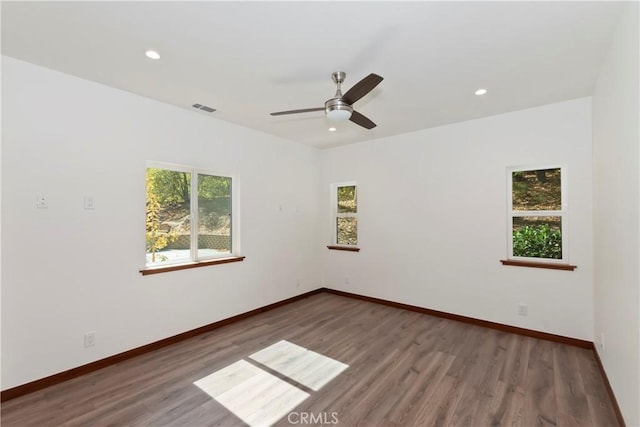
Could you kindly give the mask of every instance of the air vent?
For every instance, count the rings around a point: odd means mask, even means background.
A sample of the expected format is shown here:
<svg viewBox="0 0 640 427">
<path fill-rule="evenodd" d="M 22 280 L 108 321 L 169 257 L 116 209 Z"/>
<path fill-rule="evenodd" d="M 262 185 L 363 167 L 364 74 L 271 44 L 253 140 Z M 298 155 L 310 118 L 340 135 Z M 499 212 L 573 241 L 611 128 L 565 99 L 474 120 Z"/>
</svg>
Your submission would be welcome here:
<svg viewBox="0 0 640 427">
<path fill-rule="evenodd" d="M 204 111 L 210 113 L 217 111 L 215 109 L 204 105 L 198 104 L 197 103 L 192 105 L 193 107 Z"/>
</svg>

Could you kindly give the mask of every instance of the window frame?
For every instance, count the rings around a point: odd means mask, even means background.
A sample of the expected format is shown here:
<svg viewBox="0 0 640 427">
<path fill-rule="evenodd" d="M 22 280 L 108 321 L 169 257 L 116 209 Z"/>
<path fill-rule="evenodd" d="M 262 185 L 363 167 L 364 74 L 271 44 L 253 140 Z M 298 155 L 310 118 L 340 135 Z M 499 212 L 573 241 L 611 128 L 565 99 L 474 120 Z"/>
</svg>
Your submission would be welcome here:
<svg viewBox="0 0 640 427">
<path fill-rule="evenodd" d="M 330 199 L 331 207 L 331 243 L 329 249 L 356 250 L 359 248 L 359 230 L 357 227 L 356 236 L 356 244 L 346 244 L 337 242 L 338 238 L 337 234 L 338 232 L 338 218 L 355 218 L 357 224 L 359 211 L 358 202 L 358 184 L 354 181 L 348 181 L 346 182 L 334 183 L 330 185 L 331 195 Z M 355 186 L 356 202 L 356 213 L 338 213 L 338 189 L 342 187 L 348 187 L 351 186 Z"/>
<path fill-rule="evenodd" d="M 568 166 L 565 164 L 552 163 L 554 164 L 542 164 L 507 167 L 507 260 L 516 262 L 521 262 L 535 264 L 569 264 L 569 222 L 567 185 L 568 181 Z M 562 259 L 516 256 L 513 253 L 513 217 L 560 217 L 561 230 L 562 236 Z M 561 193 L 561 203 L 560 210 L 531 210 L 525 211 L 521 210 L 513 211 L 513 173 L 518 172 L 542 170 L 547 170 L 549 169 L 560 169 L 561 183 L 560 187 Z"/>
<path fill-rule="evenodd" d="M 189 213 L 190 229 L 190 246 L 189 257 L 173 261 L 169 261 L 158 264 L 148 265 L 146 259 L 146 244 L 144 254 L 144 267 L 141 272 L 159 270 L 171 271 L 181 269 L 180 266 L 192 266 L 209 265 L 228 262 L 236 258 L 240 260 L 244 259 L 240 254 L 240 242 L 238 180 L 235 174 L 223 173 L 201 168 L 172 163 L 153 161 L 147 161 L 145 169 L 153 168 L 181 172 L 190 173 L 190 209 Z M 197 191 L 194 198 L 192 190 L 198 188 L 198 175 L 206 175 L 231 179 L 230 188 L 231 221 L 230 238 L 231 250 L 220 254 L 205 256 L 198 256 L 198 241 L 199 215 Z"/>
</svg>

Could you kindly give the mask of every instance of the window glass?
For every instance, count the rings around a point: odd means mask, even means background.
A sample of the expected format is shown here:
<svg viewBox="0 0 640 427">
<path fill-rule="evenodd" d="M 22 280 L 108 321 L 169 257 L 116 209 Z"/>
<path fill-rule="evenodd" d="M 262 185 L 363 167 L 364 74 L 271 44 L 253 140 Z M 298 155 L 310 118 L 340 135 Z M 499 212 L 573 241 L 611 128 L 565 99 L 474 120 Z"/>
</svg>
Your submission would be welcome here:
<svg viewBox="0 0 640 427">
<path fill-rule="evenodd" d="M 337 198 L 338 208 L 337 213 L 356 213 L 357 211 L 356 186 L 340 186 L 337 190 Z"/>
<path fill-rule="evenodd" d="M 562 205 L 561 192 L 561 168 L 555 168 L 553 169 L 547 169 L 516 171 L 512 172 L 512 190 L 513 210 L 560 210 Z"/>
<path fill-rule="evenodd" d="M 565 260 L 567 243 L 562 231 L 566 229 L 566 213 L 563 203 L 565 197 L 563 181 L 564 177 L 564 167 L 555 167 L 553 168 L 529 168 L 525 169 L 513 168 L 509 170 L 509 187 L 511 194 L 509 213 L 510 219 L 509 229 L 511 242 L 510 256 L 522 258 L 538 258 L 554 260 Z"/>
<path fill-rule="evenodd" d="M 346 245 L 357 245 L 357 218 L 353 217 L 337 217 L 337 244 Z"/>
<path fill-rule="evenodd" d="M 547 258 L 554 259 L 562 259 L 562 220 L 561 216 L 540 217 L 529 216 L 525 217 L 513 217 L 513 255 L 521 257 Z"/>
<path fill-rule="evenodd" d="M 231 178 L 210 175 L 198 174 L 198 257 L 212 256 L 221 253 L 231 253 L 231 247 Z"/>
<path fill-rule="evenodd" d="M 332 197 L 333 232 L 332 243 L 338 245 L 357 245 L 358 239 L 357 217 L 358 213 L 357 198 L 357 187 L 355 183 L 350 182 L 348 183 L 335 184 L 331 185 Z"/>
<path fill-rule="evenodd" d="M 148 168 L 146 174 L 146 233 L 147 265 L 156 265 L 164 263 L 190 259 L 190 188 L 191 176 L 190 172 L 184 172 L 154 168 Z"/>
</svg>

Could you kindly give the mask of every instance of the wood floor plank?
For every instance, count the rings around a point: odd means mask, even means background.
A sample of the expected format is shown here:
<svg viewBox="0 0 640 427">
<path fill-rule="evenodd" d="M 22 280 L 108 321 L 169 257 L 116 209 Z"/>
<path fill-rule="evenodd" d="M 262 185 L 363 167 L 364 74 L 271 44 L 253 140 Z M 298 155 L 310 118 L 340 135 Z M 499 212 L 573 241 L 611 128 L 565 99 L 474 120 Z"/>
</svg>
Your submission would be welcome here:
<svg viewBox="0 0 640 427">
<path fill-rule="evenodd" d="M 439 388 L 455 358 L 456 357 L 439 351 L 425 354 L 415 368 L 417 375 L 413 376 L 413 380 L 408 386 L 408 392 L 402 402 L 389 413 L 388 419 L 402 425 L 417 425 L 420 421 L 422 415 L 422 408 L 433 396 L 439 392 Z"/>
<path fill-rule="evenodd" d="M 318 389 L 305 388 L 308 397 L 274 424 L 279 426 L 302 425 L 295 417 L 304 414 L 317 417 L 304 425 L 328 425 L 334 416 L 342 426 L 487 426 L 491 425 L 534 426 L 616 426 L 615 413 L 591 351 L 363 301 L 325 293 L 320 293 L 86 375 L 4 403 L 1 409 L 2 425 L 7 427 L 44 426 L 245 426 L 239 415 L 222 404 L 231 401 L 242 406 L 246 419 L 256 421 L 255 415 L 274 413 L 270 405 L 283 405 L 285 398 L 262 395 L 275 387 L 250 384 L 227 393 L 220 403 L 194 383 L 240 361 L 249 362 L 251 356 L 283 340 L 315 353 L 312 357 L 297 360 L 284 349 L 271 372 L 295 387 L 297 382 L 276 369 L 288 372 Z M 327 357 L 349 366 L 334 378 L 324 380 L 321 376 L 331 374 Z M 250 397 L 256 390 L 263 390 L 258 397 Z M 292 390 L 276 381 L 279 388 Z"/>
<path fill-rule="evenodd" d="M 463 392 L 461 387 L 462 383 L 456 378 L 445 375 L 439 383 L 437 392 L 432 394 L 423 404 L 417 414 L 412 425 L 437 426 L 443 426 L 448 424 L 452 418 Z"/>
<path fill-rule="evenodd" d="M 610 403 L 609 395 L 606 392 L 606 388 L 597 363 L 592 352 L 585 350 L 576 352 L 580 375 L 582 376 L 590 414 L 594 425 L 599 426 L 604 426 L 610 424 L 612 419 L 617 418 L 614 409 Z"/>
<path fill-rule="evenodd" d="M 525 391 L 522 414 L 522 422 L 524 426 L 553 426 L 557 425 L 557 408 L 555 394 L 552 349 L 557 344 L 539 340 L 533 340 L 530 350 L 526 378 L 524 386 Z"/>
<path fill-rule="evenodd" d="M 528 340 L 524 337 L 514 335 L 510 335 L 505 356 L 505 363 L 501 372 L 490 412 L 493 425 L 518 425 L 520 422 L 520 415 L 525 393 L 523 386 L 526 376 L 529 352 Z"/>
<path fill-rule="evenodd" d="M 568 346 L 556 346 L 553 348 L 554 378 L 554 385 L 556 396 L 556 401 L 558 408 L 558 423 L 564 425 L 587 426 L 593 425 L 593 421 L 591 418 L 583 382 L 582 377 L 579 371 L 574 349 Z"/>
</svg>

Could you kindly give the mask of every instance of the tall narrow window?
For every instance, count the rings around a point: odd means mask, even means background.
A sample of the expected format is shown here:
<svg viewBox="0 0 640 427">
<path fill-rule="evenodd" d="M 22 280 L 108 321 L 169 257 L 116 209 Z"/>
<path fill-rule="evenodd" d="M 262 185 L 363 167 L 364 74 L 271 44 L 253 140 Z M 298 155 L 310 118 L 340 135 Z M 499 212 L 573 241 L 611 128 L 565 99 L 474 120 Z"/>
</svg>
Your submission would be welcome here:
<svg viewBox="0 0 640 427">
<path fill-rule="evenodd" d="M 224 257 L 234 254 L 234 224 L 232 212 L 233 181 L 231 177 L 200 171 L 192 168 L 160 164 L 154 164 L 146 169 L 146 267 L 195 261 Z"/>
<path fill-rule="evenodd" d="M 536 261 L 567 262 L 567 233 L 566 168 L 561 166 L 555 167 L 525 168 L 512 168 L 508 169 L 509 217 L 508 227 L 509 235 L 509 258 Z"/>
<path fill-rule="evenodd" d="M 357 203 L 357 187 L 355 183 L 344 183 L 332 185 L 333 226 L 333 244 L 340 245 L 356 246 L 358 243 L 358 220 L 357 216 L 358 212 Z"/>
</svg>

